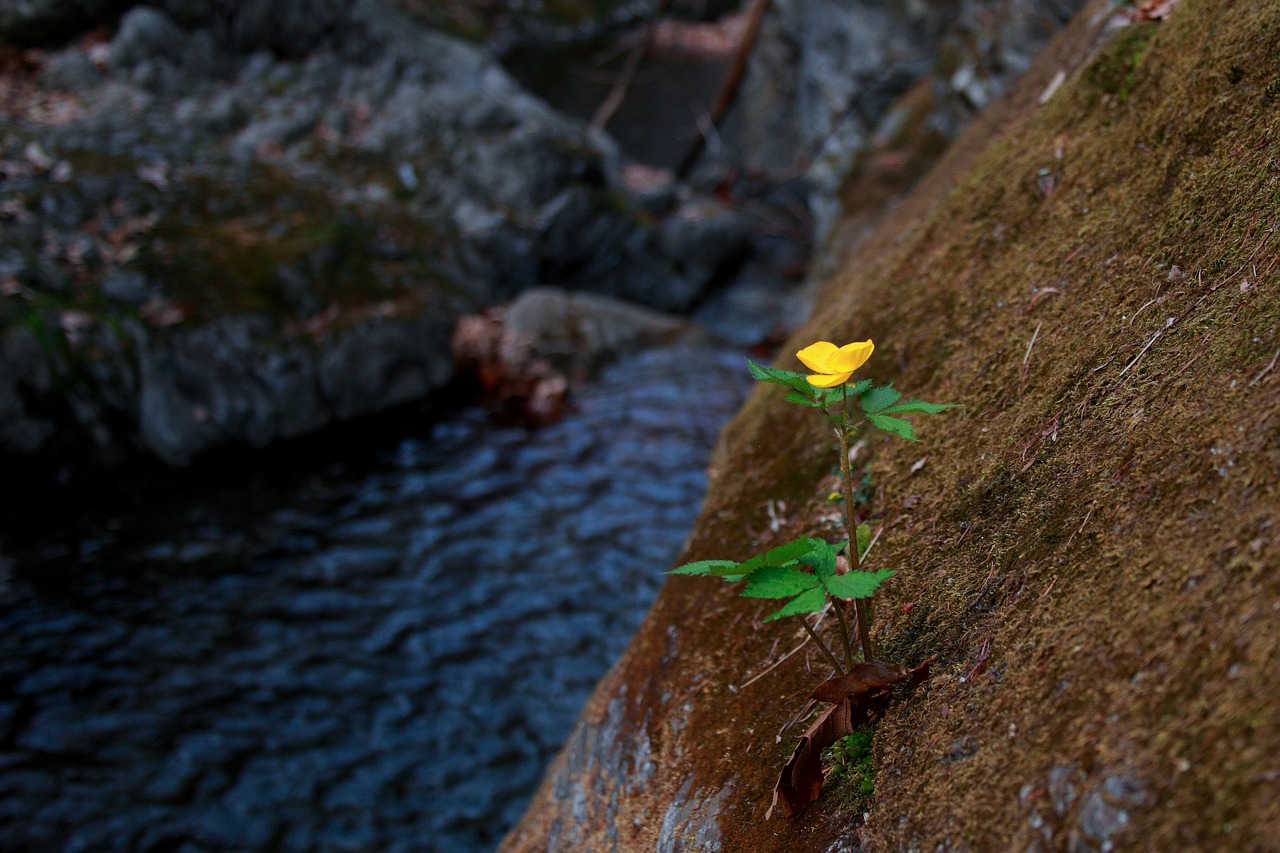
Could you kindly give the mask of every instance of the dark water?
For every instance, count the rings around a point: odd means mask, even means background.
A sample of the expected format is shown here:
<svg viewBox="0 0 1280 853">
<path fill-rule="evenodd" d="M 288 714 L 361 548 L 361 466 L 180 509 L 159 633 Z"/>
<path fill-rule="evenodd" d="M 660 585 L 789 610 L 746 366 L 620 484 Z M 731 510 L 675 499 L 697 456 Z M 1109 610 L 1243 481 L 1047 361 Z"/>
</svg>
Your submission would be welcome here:
<svg viewBox="0 0 1280 853">
<path fill-rule="evenodd" d="M 0 598 L 0 849 L 19 851 L 487 850 L 513 823 L 599 676 L 626 645 L 688 532 L 705 488 L 704 467 L 720 426 L 741 402 L 748 384 L 740 352 L 723 348 L 648 352 L 616 366 L 578 396 L 578 412 L 538 432 L 492 426 L 477 412 L 465 412 L 359 463 L 306 473 L 261 511 L 252 495 L 221 494 L 183 507 L 157 506 L 98 524 L 92 534 L 48 538 L 15 559 Z"/>
</svg>

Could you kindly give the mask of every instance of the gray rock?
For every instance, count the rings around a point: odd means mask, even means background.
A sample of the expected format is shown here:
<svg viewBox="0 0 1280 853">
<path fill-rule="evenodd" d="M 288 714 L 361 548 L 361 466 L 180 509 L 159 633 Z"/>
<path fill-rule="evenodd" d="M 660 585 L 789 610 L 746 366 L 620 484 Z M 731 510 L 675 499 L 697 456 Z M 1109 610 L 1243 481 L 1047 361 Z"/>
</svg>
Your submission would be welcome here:
<svg viewBox="0 0 1280 853">
<path fill-rule="evenodd" d="M 419 400 L 445 384 L 452 375 L 453 365 L 449 342 L 456 316 L 437 310 L 406 320 L 387 319 L 371 321 L 349 330 L 321 352 L 317 367 L 317 378 L 327 406 L 338 420 L 346 420 L 356 416 Z"/>
<path fill-rule="evenodd" d="M 659 224 L 656 237 L 661 253 L 696 291 L 689 294 L 690 301 L 702 290 L 706 283 L 724 272 L 725 268 L 741 260 L 749 250 L 751 233 L 750 223 L 744 213 L 704 200 L 696 200 L 686 204 Z"/>
<path fill-rule="evenodd" d="M 176 467 L 217 446 L 255 447 L 422 397 L 448 380 L 453 322 L 459 314 L 504 302 L 527 288 L 544 285 L 616 296 L 664 310 L 687 309 L 748 246 L 747 222 L 720 207 L 693 202 L 655 222 L 619 187 L 614 143 L 528 94 L 483 50 L 417 26 L 390 0 L 279 0 L 255 5 L 218 0 L 155 0 L 126 12 L 108 49 L 109 73 L 103 77 L 83 50 L 68 47 L 46 73 L 45 85 L 71 87 L 84 113 L 54 127 L 20 129 L 56 162 L 79 151 L 92 155 L 66 179 L 40 171 L 2 190 L 34 215 L 0 234 L 5 274 L 70 306 L 77 300 L 71 257 L 109 301 L 86 346 L 44 356 L 47 369 L 76 381 L 33 388 L 10 379 L 0 391 L 4 447 L 21 453 L 47 451 L 64 437 L 93 448 L 139 446 Z M 205 277 L 210 263 L 232 263 L 236 294 L 216 294 L 191 317 L 180 308 L 192 299 L 186 270 Z M 434 304 L 421 316 L 384 316 L 371 305 L 345 312 L 341 331 L 325 327 L 330 304 Z M 319 197 L 350 223 L 312 247 L 308 233 L 329 233 L 308 206 Z M 244 265 L 206 247 L 209 231 L 235 239 L 246 228 Z M 617 324 L 599 342 L 604 351 L 633 345 Z M 287 247 L 272 258 L 271 239 Z M 138 272 L 138 254 L 154 265 Z M 36 359 L 25 340 L 21 357 Z M 405 233 L 430 235 L 413 243 Z"/>
<path fill-rule="evenodd" d="M 776 0 L 765 20 L 743 86 L 739 121 L 747 163 L 779 176 L 802 171 L 813 190 L 810 200 L 819 239 L 839 215 L 838 191 L 869 146 L 876 129 L 897 98 L 926 73 L 940 80 L 932 126 L 949 139 L 1030 64 L 1031 59 L 1080 4 L 1080 0 L 957 0 L 953 2 L 886 4 L 832 0 Z"/>
<path fill-rule="evenodd" d="M 528 347 L 530 355 L 595 365 L 646 346 L 674 343 L 675 339 L 694 334 L 696 326 L 678 317 L 650 310 L 613 298 L 591 294 L 571 294 L 555 288 L 535 288 L 524 293 L 505 310 L 506 345 L 512 347 Z"/>
<path fill-rule="evenodd" d="M 298 436 L 332 423 L 422 398 L 448 381 L 453 368 L 447 340 L 453 322 L 446 314 L 372 320 L 336 334 L 332 343 L 318 349 L 303 339 L 282 339 L 263 317 L 229 317 L 195 328 L 139 341 L 140 404 L 139 429 L 143 446 L 170 465 L 182 466 L 209 449 L 226 446 L 263 447 L 277 440 Z"/>
<path fill-rule="evenodd" d="M 77 48 L 54 52 L 48 59 L 44 67 L 41 78 L 42 85 L 54 89 L 84 90 L 98 85 L 102 79 L 102 73 L 89 58 L 86 52 Z"/>
<path fill-rule="evenodd" d="M 145 63 L 164 60 L 176 65 L 182 62 L 187 46 L 187 35 L 165 11 L 147 6 L 137 6 L 124 15 L 115 36 L 110 45 L 108 59 L 110 66 L 117 71 L 127 71 Z"/>
</svg>

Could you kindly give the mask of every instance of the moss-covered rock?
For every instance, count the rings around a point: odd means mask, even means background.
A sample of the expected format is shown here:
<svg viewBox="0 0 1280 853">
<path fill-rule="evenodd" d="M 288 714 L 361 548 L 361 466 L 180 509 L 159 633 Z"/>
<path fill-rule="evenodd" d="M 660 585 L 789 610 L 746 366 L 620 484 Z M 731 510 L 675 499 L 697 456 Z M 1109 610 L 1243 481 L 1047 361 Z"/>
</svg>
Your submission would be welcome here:
<svg viewBox="0 0 1280 853">
<path fill-rule="evenodd" d="M 706 202 L 689 203 L 656 223 L 618 181 L 613 143 L 527 94 L 482 50 L 416 24 L 389 0 L 280 0 L 259 4 L 175 0 L 127 10 L 113 34 L 0 64 L 0 339 L 26 362 L 35 344 L 48 360 L 43 369 L 0 374 L 0 458 L 45 453 L 56 466 L 78 465 L 79 457 L 53 449 L 79 445 L 90 455 L 141 448 L 177 465 L 218 446 L 256 446 L 424 396 L 450 378 L 450 339 L 454 320 L 539 284 L 602 292 L 669 309 L 685 309 L 748 244 L 745 219 Z"/>
<path fill-rule="evenodd" d="M 873 521 L 883 529 L 872 563 L 899 569 L 878 600 L 875 634 L 886 657 L 910 664 L 938 654 L 933 677 L 876 728 L 875 793 L 866 823 L 837 797 L 823 797 L 795 820 L 764 820 L 772 785 L 800 727 L 786 728 L 824 672 L 809 670 L 800 632 L 783 624 L 754 627 L 766 609 L 700 579 L 671 579 L 623 659 L 602 683 L 507 849 L 944 850 L 1269 849 L 1280 828 L 1275 785 L 1280 715 L 1274 696 L 1280 654 L 1276 524 L 1280 485 L 1276 316 L 1280 316 L 1280 114 L 1279 3 L 1182 1 L 1164 22 L 1120 27 L 1130 12 L 1097 0 L 1051 45 L 1016 91 L 967 131 L 920 187 L 826 284 L 811 322 L 789 342 L 786 353 L 814 340 L 876 339 L 870 376 L 967 407 L 922 425 L 924 445 L 877 446 L 872 470 L 885 495 Z M 822 533 L 831 439 L 814 421 L 762 387 L 725 431 L 707 501 L 683 558 L 739 557 L 800 533 Z M 762 507 L 787 506 L 771 527 Z"/>
</svg>

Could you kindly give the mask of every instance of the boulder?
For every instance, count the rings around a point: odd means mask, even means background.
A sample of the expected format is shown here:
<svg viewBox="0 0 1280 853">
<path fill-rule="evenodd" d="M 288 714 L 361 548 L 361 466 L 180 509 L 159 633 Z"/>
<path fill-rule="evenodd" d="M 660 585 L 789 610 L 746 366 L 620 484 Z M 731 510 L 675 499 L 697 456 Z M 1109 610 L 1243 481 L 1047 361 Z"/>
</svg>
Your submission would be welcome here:
<svg viewBox="0 0 1280 853">
<path fill-rule="evenodd" d="M 563 413 L 572 384 L 583 381 L 614 360 L 631 355 L 644 348 L 693 342 L 703 336 L 699 328 L 689 321 L 606 296 L 568 292 L 554 288 L 534 288 L 521 294 L 512 304 L 460 319 L 453 340 L 453 354 L 461 371 L 475 375 L 491 401 L 501 404 L 507 413 L 538 424 L 554 420 Z"/>
<path fill-rule="evenodd" d="M 139 447 L 177 466 L 220 446 L 255 447 L 428 395 L 451 375 L 445 361 L 455 320 L 542 284 L 621 297 L 663 310 L 687 310 L 749 250 L 750 222 L 722 205 L 690 196 L 663 217 L 641 207 L 618 179 L 614 142 L 529 95 L 482 49 L 420 26 L 391 0 L 230 3 L 219 0 L 159 0 L 127 9 L 109 43 L 78 42 L 50 55 L 43 76 L 8 71 L 16 120 L 0 128 L 0 164 L 0 284 L 0 332 L 41 327 L 55 345 L 43 350 L 65 381 L 19 393 L 11 382 L 0 394 L 18 426 L 0 435 L 0 453 L 50 452 L 63 445 Z M 97 350 L 69 343 L 60 318 L 83 315 L 113 354 L 111 371 L 98 370 Z"/>
<path fill-rule="evenodd" d="M 900 98 L 926 76 L 935 90 L 927 115 L 921 119 L 942 142 L 952 139 L 973 116 L 1030 66 L 1031 59 L 1079 5 L 1079 0 L 955 0 L 924 4 L 845 3 L 834 0 L 775 0 L 765 19 L 744 80 L 737 120 L 743 137 L 744 157 L 749 165 L 780 176 L 803 172 L 813 191 L 810 200 L 817 238 L 822 239 L 851 201 L 840 192 L 887 131 L 883 125 Z M 901 180 L 899 190 L 909 186 L 918 171 Z M 945 146 L 932 144 L 931 159 Z"/>
<path fill-rule="evenodd" d="M 806 697 L 830 672 L 794 620 L 762 621 L 778 604 L 737 596 L 737 588 L 709 578 L 671 577 L 623 657 L 601 683 L 504 850 L 1262 850 L 1280 833 L 1274 786 L 1280 727 L 1274 692 L 1280 586 L 1277 558 L 1280 266 L 1274 228 L 1280 217 L 1274 142 L 1280 2 L 1122 6 L 1093 0 L 1035 63 L 1023 81 L 965 131 L 941 161 L 821 287 L 812 319 L 783 348 L 777 366 L 798 370 L 792 354 L 813 341 L 875 340 L 876 353 L 858 375 L 961 408 L 917 423 L 921 445 L 871 435 L 861 458 L 882 495 L 860 511 L 879 532 L 868 566 L 898 571 L 876 594 L 872 634 L 884 660 L 910 666 L 936 657 L 929 680 L 889 706 L 873 732 L 871 793 L 830 780 L 820 798 L 795 818 L 766 817 L 782 765 L 824 702 L 806 708 Z M 786 403 L 781 389 L 762 385 L 721 435 L 705 504 L 680 561 L 743 558 L 801 535 L 841 536 L 824 482 L 835 456 L 831 433 L 812 412 Z M 835 644 L 836 628 L 828 617 L 815 629 Z"/>
</svg>

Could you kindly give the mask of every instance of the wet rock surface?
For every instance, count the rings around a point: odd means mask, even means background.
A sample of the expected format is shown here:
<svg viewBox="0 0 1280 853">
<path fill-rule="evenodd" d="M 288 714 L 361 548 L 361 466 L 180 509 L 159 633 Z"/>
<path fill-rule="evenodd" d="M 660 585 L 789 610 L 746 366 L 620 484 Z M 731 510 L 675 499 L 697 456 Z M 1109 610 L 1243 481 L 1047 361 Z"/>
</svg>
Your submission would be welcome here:
<svg viewBox="0 0 1280 853">
<path fill-rule="evenodd" d="M 59 451 L 74 444 L 97 459 L 139 449 L 177 466 L 220 446 L 253 446 L 423 397 L 449 377 L 448 341 L 457 316 L 502 302 L 534 284 L 605 293 L 666 310 L 688 310 L 748 250 L 749 222 L 726 207 L 684 192 L 661 217 L 643 209 L 618 178 L 615 143 L 531 96 L 483 49 L 422 26 L 392 2 L 229 4 L 209 1 L 143 5 L 95 14 L 115 27 L 42 52 L 4 54 L 0 117 L 0 347 L 27 355 L 34 340 L 45 362 L 41 370 L 0 376 L 0 455 Z M 240 342 L 207 374 L 207 339 L 230 336 Z M 219 420 L 220 399 L 252 399 L 252 410 Z M 358 383 L 342 389 L 326 378 L 337 361 Z M 169 382 L 151 367 L 171 360 L 185 376 Z M 58 4 L 26 4 L 24 14 L 61 14 Z M 294 391 L 243 396 L 238 390 L 257 385 Z M 402 346 L 410 337 L 423 340 L 416 352 Z"/>
<path fill-rule="evenodd" d="M 134 517 L 109 519 L 89 532 L 29 543 L 14 557 L 0 607 L 3 695 L 0 714 L 0 845 L 8 849 L 175 850 L 484 850 L 519 816 L 548 759 L 561 744 L 591 687 L 628 640 L 679 548 L 706 486 L 703 470 L 721 422 L 739 405 L 747 385 L 739 351 L 678 348 L 648 352 L 610 368 L 576 397 L 576 414 L 538 431 L 491 426 L 477 410 L 438 423 L 429 435 L 403 440 L 360 470 L 314 470 L 277 495 L 244 494 L 178 508 L 153 505 Z"/>
<path fill-rule="evenodd" d="M 777 0 L 765 19 L 744 85 L 741 115 L 737 118 L 745 162 L 770 172 L 784 175 L 802 171 L 813 192 L 810 202 L 819 239 L 834 225 L 845 202 L 843 190 L 865 169 L 901 169 L 896 157 L 877 165 L 874 155 L 899 145 L 905 116 L 900 99 L 915 85 L 925 80 L 929 105 L 909 119 L 920 139 L 913 143 L 932 150 L 930 161 L 973 117 L 1030 67 L 1033 57 L 1082 3 L 1078 0 L 970 0 L 897 4 L 845 3 L 834 0 Z M 909 185 L 923 169 L 896 179 L 899 191 Z"/>
</svg>

